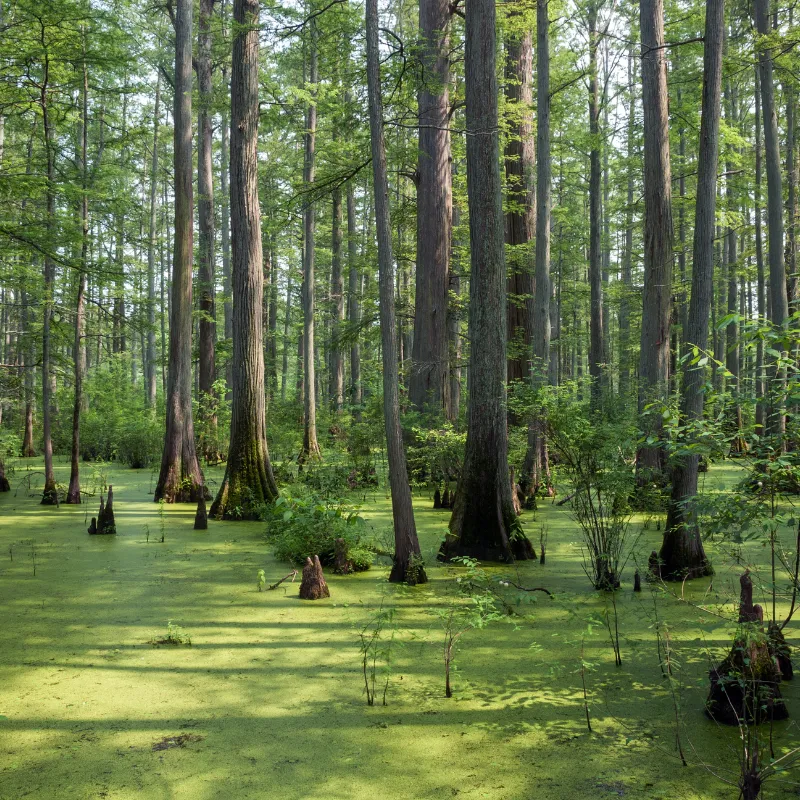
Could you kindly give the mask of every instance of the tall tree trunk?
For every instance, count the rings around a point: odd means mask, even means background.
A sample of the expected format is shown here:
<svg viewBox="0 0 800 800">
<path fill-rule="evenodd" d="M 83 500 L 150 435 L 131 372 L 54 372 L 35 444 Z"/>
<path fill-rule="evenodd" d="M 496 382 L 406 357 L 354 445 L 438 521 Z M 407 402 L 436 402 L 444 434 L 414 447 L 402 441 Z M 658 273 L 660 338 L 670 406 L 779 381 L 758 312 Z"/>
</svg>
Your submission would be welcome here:
<svg viewBox="0 0 800 800">
<path fill-rule="evenodd" d="M 628 53 L 628 90 L 629 96 L 628 119 L 626 139 L 627 174 L 624 246 L 621 273 L 622 285 L 619 310 L 620 368 L 620 398 L 629 397 L 632 377 L 631 340 L 631 310 L 633 243 L 634 179 L 635 103 L 635 60 L 633 50 L 634 46 L 631 42 Z"/>
<path fill-rule="evenodd" d="M 229 190 L 229 144 L 230 128 L 227 107 L 222 111 L 221 132 L 221 178 L 220 183 L 222 199 L 221 216 L 221 234 L 222 256 L 223 290 L 224 335 L 227 342 L 232 342 L 232 306 L 230 221 Z M 232 362 L 229 357 L 226 366 L 226 383 L 228 388 L 227 399 L 230 400 L 230 393 L 232 385 Z M 228 85 L 226 71 L 223 67 L 223 84 L 227 89 Z"/>
<path fill-rule="evenodd" d="M 155 501 L 178 502 L 195 502 L 207 492 L 196 452 L 192 411 L 192 266 L 193 259 L 192 114 L 192 0 L 176 0 L 175 24 L 176 44 L 174 103 L 174 180 L 175 210 L 174 253 L 172 267 L 168 378 L 166 398 L 166 430 L 160 473 L 154 496 Z"/>
<path fill-rule="evenodd" d="M 598 407 L 603 393 L 605 378 L 606 358 L 604 338 L 602 269 L 601 258 L 601 231 L 602 217 L 601 184 L 600 119 L 600 101 L 597 60 L 597 51 L 599 42 L 597 26 L 597 4 L 592 0 L 588 10 L 589 38 L 589 127 L 591 140 L 589 188 L 590 222 L 589 247 L 590 319 L 589 368 L 591 382 L 591 394 L 593 406 Z"/>
<path fill-rule="evenodd" d="M 661 414 L 644 414 L 647 403 L 666 401 L 668 389 L 670 312 L 672 284 L 673 235 L 668 113 L 667 69 L 665 52 L 663 0 L 640 0 L 640 18 L 642 53 L 642 105 L 644 113 L 644 275 L 639 373 L 639 412 L 642 416 L 641 423 L 646 433 L 660 440 L 662 435 Z M 661 444 L 642 444 L 637 452 L 637 476 L 642 481 L 659 478 L 665 466 L 665 450 Z"/>
<path fill-rule="evenodd" d="M 681 407 L 682 425 L 691 425 L 702 419 L 706 368 L 703 353 L 708 343 L 708 326 L 713 294 L 714 250 L 716 195 L 716 175 L 718 162 L 720 102 L 724 24 L 724 0 L 708 0 L 706 7 L 703 91 L 693 249 L 692 286 L 685 345 Z M 699 455 L 689 452 L 676 462 L 672 471 L 672 491 L 664 537 L 660 553 L 662 577 L 671 580 L 698 577 L 712 572 L 704 551 L 698 527 L 694 498 L 697 493 Z"/>
<path fill-rule="evenodd" d="M 81 172 L 81 193 L 80 214 L 82 234 L 79 273 L 77 277 L 77 292 L 75 322 L 74 355 L 74 396 L 72 426 L 71 467 L 69 486 L 65 502 L 69 504 L 81 504 L 80 479 L 80 419 L 83 401 L 84 358 L 83 347 L 84 324 L 86 299 L 86 274 L 88 258 L 89 230 L 88 197 L 88 73 L 85 57 L 85 40 L 84 42 L 84 55 L 81 118 L 79 129 L 80 153 L 78 166 Z"/>
<path fill-rule="evenodd" d="M 461 397 L 461 377 L 462 371 L 461 364 L 462 352 L 461 319 L 459 304 L 459 300 L 461 289 L 460 273 L 461 269 L 460 259 L 455 255 L 456 249 L 451 247 L 451 261 L 449 272 L 448 320 L 449 378 L 450 385 L 445 406 L 445 414 L 447 419 L 454 423 L 458 421 L 460 415 Z M 452 231 L 456 231 L 460 224 L 460 210 L 457 204 L 452 203 Z M 455 169 L 454 165 L 451 169 L 451 182 Z"/>
<path fill-rule="evenodd" d="M 781 326 L 788 317 L 788 303 L 783 245 L 784 240 L 783 201 L 778 128 L 774 96 L 772 51 L 760 41 L 759 50 L 760 83 L 763 121 L 767 184 L 768 260 L 769 266 L 770 322 L 776 327 Z M 767 388 L 769 395 L 766 423 L 766 433 L 782 438 L 785 431 L 785 419 L 783 405 L 785 377 L 775 362 L 769 364 Z M 761 37 L 769 35 L 769 0 L 754 0 L 754 13 L 757 32 Z"/>
<path fill-rule="evenodd" d="M 756 65 L 755 72 L 755 179 L 755 210 L 755 240 L 757 275 L 758 318 L 762 320 L 767 319 L 766 306 L 766 289 L 762 223 L 762 155 L 760 69 Z M 760 336 L 757 341 L 756 360 L 756 392 L 755 429 L 758 436 L 763 436 L 765 423 L 765 403 L 766 389 L 764 371 L 764 343 Z"/>
<path fill-rule="evenodd" d="M 122 353 L 127 350 L 126 331 L 125 296 L 125 271 L 124 228 L 125 218 L 124 209 L 120 208 L 116 214 L 114 223 L 115 233 L 115 253 L 114 262 L 115 266 L 112 322 L 113 328 L 112 347 L 114 353 Z M 124 78 L 122 120 L 122 138 L 123 142 L 122 157 L 123 170 L 127 170 L 128 166 L 127 130 L 128 116 L 128 74 Z M 117 198 L 118 203 L 124 203 L 123 198 Z M 123 181 L 127 181 L 127 174 L 123 174 Z"/>
<path fill-rule="evenodd" d="M 303 341 L 304 431 L 302 449 L 298 460 L 301 464 L 320 460 L 320 450 L 317 437 L 316 416 L 315 335 L 314 329 L 315 287 L 315 210 L 313 201 L 309 200 L 304 211 L 304 249 L 302 299 L 304 319 Z M 312 98 L 307 108 L 305 140 L 304 183 L 306 189 L 311 189 L 315 180 L 315 149 L 317 120 L 316 85 L 318 80 L 317 35 L 315 20 L 311 19 L 310 26 L 309 81 Z"/>
<path fill-rule="evenodd" d="M 534 299 L 535 283 L 533 254 L 529 243 L 534 240 L 536 231 L 535 147 L 532 126 L 532 38 L 529 30 L 521 34 L 511 35 L 506 45 L 505 78 L 506 103 L 512 117 L 511 129 L 505 145 L 505 164 L 507 211 L 505 218 L 505 240 L 508 246 L 509 272 L 507 287 L 507 311 L 509 346 L 507 365 L 507 382 L 529 380 L 535 318 Z"/>
<path fill-rule="evenodd" d="M 155 408 L 157 392 L 156 381 L 155 276 L 155 261 L 158 182 L 158 141 L 160 106 L 161 75 L 159 71 L 157 78 L 153 124 L 153 145 L 150 178 L 150 199 L 148 245 L 147 300 L 147 338 L 145 366 L 145 376 L 147 403 L 150 408 Z"/>
<path fill-rule="evenodd" d="M 266 433 L 262 303 L 263 295 L 262 243 L 258 190 L 258 130 L 259 0 L 234 0 L 233 9 L 236 33 L 233 43 L 231 92 L 231 196 L 233 292 L 233 396 L 229 452 L 224 479 L 211 509 L 212 516 L 229 519 L 257 518 L 261 507 L 274 501 L 278 495 L 267 448 Z"/>
<path fill-rule="evenodd" d="M 337 186 L 332 193 L 332 262 L 330 291 L 331 317 L 330 385 L 329 389 L 333 410 L 338 414 L 342 413 L 344 400 L 344 361 L 342 348 L 340 343 L 341 327 L 344 317 L 344 292 L 342 268 L 343 221 L 342 196 L 341 188 Z"/>
<path fill-rule="evenodd" d="M 448 274 L 451 246 L 452 192 L 450 169 L 449 92 L 449 22 L 451 7 L 448 0 L 419 0 L 420 58 L 424 70 L 423 81 L 418 93 L 419 154 L 417 169 L 417 244 L 415 308 L 411 374 L 409 384 L 409 400 L 418 411 L 428 409 L 438 414 L 444 407 L 448 390 Z"/>
<path fill-rule="evenodd" d="M 427 582 L 416 530 L 399 415 L 398 357 L 395 335 L 394 291 L 393 263 L 386 158 L 383 129 L 383 112 L 380 81 L 377 0 L 366 0 L 367 72 L 372 161 L 378 246 L 380 312 L 385 427 L 395 543 L 395 550 L 390 582 L 416 584 Z"/>
<path fill-rule="evenodd" d="M 348 322 L 353 329 L 350 350 L 350 400 L 352 404 L 354 418 L 359 422 L 361 417 L 362 392 L 361 381 L 361 359 L 359 335 L 357 331 L 360 321 L 360 299 L 361 279 L 358 267 L 356 216 L 354 186 L 352 180 L 347 183 L 346 198 L 347 216 L 348 256 Z"/>
<path fill-rule="evenodd" d="M 550 73 L 548 0 L 537 0 L 537 88 L 538 106 L 537 123 L 536 204 L 535 265 L 533 331 L 533 386 L 539 390 L 546 385 L 549 376 L 550 358 L 550 233 L 551 175 L 550 130 Z M 535 410 L 528 427 L 528 445 L 521 477 L 522 490 L 528 495 L 535 495 L 542 483 L 549 483 L 549 462 L 545 433 L 546 425 L 544 407 Z"/>
<path fill-rule="evenodd" d="M 498 96 L 495 66 L 496 42 L 496 12 L 494 0 L 470 0 L 466 8 L 465 70 L 467 147 L 467 179 L 470 213 L 471 268 L 469 314 L 469 339 L 470 343 L 468 425 L 465 455 L 448 535 L 440 551 L 441 558 L 465 555 L 488 561 L 511 561 L 533 555 L 530 544 L 516 524 L 509 477 L 506 402 L 506 284 L 498 129 Z"/>
<path fill-rule="evenodd" d="M 287 286 L 283 332 L 283 346 L 282 361 L 281 384 L 281 401 L 286 402 L 286 392 L 288 380 L 288 362 L 290 338 L 291 312 L 291 303 L 293 286 L 291 272 L 287 280 Z"/>
<path fill-rule="evenodd" d="M 198 378 L 200 408 L 206 430 L 204 440 L 205 458 L 215 462 L 220 456 L 216 446 L 217 420 L 213 385 L 216 379 L 215 350 L 216 327 L 215 318 L 215 235 L 213 173 L 213 141 L 212 130 L 213 96 L 211 53 L 212 40 L 211 23 L 215 0 L 200 0 L 198 25 L 197 72 L 199 93 L 197 182 L 198 186 L 198 228 L 199 236 L 197 289 L 199 294 Z"/>
<path fill-rule="evenodd" d="M 58 497 L 53 464 L 53 452 L 51 432 L 52 418 L 51 347 L 52 347 L 51 324 L 54 302 L 55 263 L 49 251 L 45 256 L 43 265 L 44 289 L 42 339 L 42 406 L 45 477 L 42 500 L 43 505 L 58 505 Z M 45 76 L 42 83 L 40 103 L 43 116 L 44 138 L 47 168 L 46 211 L 46 227 L 49 241 L 53 240 L 56 228 L 55 185 L 55 139 L 49 104 L 49 57 L 45 59 Z"/>
</svg>

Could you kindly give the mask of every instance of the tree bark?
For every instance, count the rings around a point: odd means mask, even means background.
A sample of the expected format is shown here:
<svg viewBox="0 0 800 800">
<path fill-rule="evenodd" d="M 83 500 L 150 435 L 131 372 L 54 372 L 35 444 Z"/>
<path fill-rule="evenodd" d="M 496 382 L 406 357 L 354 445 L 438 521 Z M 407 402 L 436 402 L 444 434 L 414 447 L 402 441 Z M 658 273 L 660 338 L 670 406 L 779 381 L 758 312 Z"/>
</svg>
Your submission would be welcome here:
<svg viewBox="0 0 800 800">
<path fill-rule="evenodd" d="M 644 277 L 639 374 L 639 413 L 643 414 L 648 403 L 665 401 L 668 390 L 673 244 L 666 52 L 665 48 L 663 0 L 640 0 L 640 19 L 642 54 L 642 100 L 644 127 Z M 657 444 L 641 444 L 637 454 L 637 475 L 641 481 L 660 477 L 665 466 L 664 446 Z M 659 440 L 662 435 L 661 414 L 642 416 L 642 423 L 645 433 Z"/>
<path fill-rule="evenodd" d="M 788 301 L 783 247 L 784 242 L 783 200 L 778 127 L 774 95 L 773 70 L 773 59 L 771 49 L 760 44 L 758 52 L 765 156 L 767 177 L 767 204 L 770 313 L 769 320 L 774 327 L 780 327 L 788 317 Z M 768 369 L 767 389 L 769 396 L 766 418 L 766 433 L 782 438 L 785 431 L 785 418 L 783 410 L 783 390 L 786 378 L 773 362 Z M 754 0 L 753 7 L 757 32 L 761 37 L 769 35 L 769 0 Z"/>
<path fill-rule="evenodd" d="M 330 384 L 329 391 L 333 409 L 338 415 L 343 411 L 344 395 L 344 361 L 342 348 L 340 343 L 341 327 L 344 317 L 344 292 L 342 268 L 343 221 L 342 196 L 341 188 L 337 186 L 332 193 L 332 261 L 330 290 L 331 320 Z"/>
<path fill-rule="evenodd" d="M 429 410 L 437 414 L 443 409 L 449 389 L 448 376 L 449 371 L 447 317 L 448 303 L 448 274 L 451 245 L 452 193 L 450 162 L 449 101 L 449 35 L 450 3 L 446 0 L 419 0 L 420 60 L 423 67 L 423 81 L 418 93 L 419 152 L 417 170 L 417 243 L 415 307 L 411 374 L 409 384 L 409 401 L 418 410 Z"/>
<path fill-rule="evenodd" d="M 756 65 L 754 78 L 755 88 L 755 167 L 754 214 L 755 240 L 757 276 L 758 319 L 767 320 L 765 269 L 763 247 L 762 173 L 762 154 L 760 69 Z M 758 436 L 763 436 L 765 424 L 765 402 L 766 390 L 764 370 L 764 343 L 760 336 L 757 341 L 756 358 L 756 391 L 755 430 Z"/>
<path fill-rule="evenodd" d="M 348 256 L 348 321 L 354 329 L 350 349 L 350 398 L 353 409 L 354 418 L 358 421 L 361 417 L 362 394 L 360 361 L 361 361 L 359 336 L 357 330 L 360 323 L 360 300 L 361 278 L 358 268 L 356 217 L 354 188 L 352 180 L 347 183 L 346 196 L 347 218 Z"/>
<path fill-rule="evenodd" d="M 160 107 L 161 73 L 158 71 L 153 119 L 153 145 L 150 176 L 150 198 L 148 244 L 147 299 L 147 346 L 145 364 L 145 378 L 147 403 L 150 408 L 155 409 L 157 393 L 156 380 L 155 276 L 156 223 L 158 176 L 158 142 Z"/>
<path fill-rule="evenodd" d="M 199 95 L 197 176 L 198 194 L 198 231 L 199 235 L 197 288 L 199 316 L 198 329 L 198 397 L 205 427 L 205 458 L 215 462 L 220 456 L 215 447 L 217 418 L 214 408 L 214 383 L 216 379 L 215 350 L 216 327 L 215 318 L 215 230 L 213 174 L 213 141 L 212 130 L 213 96 L 211 51 L 212 41 L 211 23 L 215 0 L 200 0 L 198 24 L 197 72 Z"/>
<path fill-rule="evenodd" d="M 263 259 L 258 191 L 258 128 L 259 0 L 234 0 L 233 10 L 236 34 L 233 43 L 231 87 L 231 118 L 230 183 L 231 195 L 233 310 L 233 376 L 230 445 L 225 476 L 210 511 L 214 517 L 229 519 L 257 519 L 262 505 L 272 503 L 279 496 L 267 449 L 266 432 L 263 332 Z"/>
<path fill-rule="evenodd" d="M 65 502 L 69 504 L 81 504 L 80 479 L 80 419 L 83 402 L 83 385 L 85 361 L 83 350 L 86 298 L 86 276 L 88 257 L 89 230 L 88 187 L 88 88 L 89 84 L 84 41 L 84 55 L 81 118 L 79 130 L 80 152 L 78 164 L 81 174 L 81 196 L 80 209 L 81 231 L 81 247 L 79 273 L 77 277 L 77 292 L 75 322 L 74 355 L 74 398 L 73 407 L 70 480 Z"/>
<path fill-rule="evenodd" d="M 535 317 L 534 301 L 535 283 L 535 261 L 530 243 L 535 239 L 536 225 L 535 146 L 532 127 L 532 38 L 529 30 L 520 35 L 512 35 L 506 45 L 505 86 L 506 103 L 512 120 L 505 147 L 506 200 L 508 208 L 505 218 L 505 238 L 510 265 L 507 286 L 507 311 L 509 346 L 507 365 L 507 382 L 529 380 L 530 375 Z"/>
<path fill-rule="evenodd" d="M 587 11 L 589 31 L 589 127 L 591 143 L 590 156 L 589 199 L 590 213 L 589 256 L 590 314 L 589 372 L 591 381 L 591 396 L 593 406 L 598 409 L 604 386 L 606 361 L 604 335 L 604 317 L 601 252 L 601 236 L 602 214 L 601 180 L 600 109 L 600 100 L 597 58 L 599 35 L 597 28 L 597 4 L 592 0 Z"/>
<path fill-rule="evenodd" d="M 378 245 L 380 314 L 382 356 L 384 417 L 395 542 L 395 550 L 390 581 L 398 583 L 406 582 L 412 585 L 427 582 L 417 536 L 399 416 L 398 360 L 395 333 L 394 282 L 387 170 L 383 128 L 383 113 L 380 81 L 377 0 L 366 0 L 367 76 L 376 221 Z"/>
<path fill-rule="evenodd" d="M 465 555 L 488 561 L 513 561 L 514 557 L 531 557 L 533 548 L 517 527 L 509 481 L 506 403 L 506 284 L 498 129 L 498 97 L 495 67 L 496 41 L 496 13 L 494 0 L 470 0 L 466 8 L 465 68 L 467 148 L 467 182 L 470 211 L 471 270 L 469 313 L 469 339 L 470 343 L 468 425 L 465 455 L 448 535 L 440 551 L 441 558 Z"/>
<path fill-rule="evenodd" d="M 301 452 L 298 460 L 301 464 L 320 460 L 320 449 L 317 438 L 316 415 L 315 334 L 314 310 L 315 304 L 315 210 L 313 201 L 308 200 L 304 212 L 304 246 L 302 300 L 304 317 L 303 346 L 304 434 Z M 304 182 L 305 189 L 311 189 L 315 180 L 315 149 L 317 120 L 316 87 L 318 79 L 317 39 L 316 22 L 312 19 L 310 23 L 309 83 L 312 99 L 307 108 L 305 137 Z"/>
<path fill-rule="evenodd" d="M 681 407 L 682 425 L 691 425 L 702 419 L 706 368 L 703 356 L 708 344 L 708 326 L 713 294 L 714 252 L 717 171 L 719 148 L 719 129 L 724 17 L 724 0 L 708 0 L 706 8 L 703 87 L 693 250 L 692 285 L 685 342 Z M 679 580 L 710 574 L 711 570 L 705 555 L 698 527 L 694 497 L 697 493 L 699 454 L 685 454 L 674 466 L 672 472 L 672 490 L 663 542 L 659 555 L 662 578 L 669 580 Z M 697 348 L 697 355 L 693 356 L 693 348 Z"/>
<path fill-rule="evenodd" d="M 192 301 L 193 219 L 191 90 L 192 80 L 192 0 L 176 0 L 175 25 L 176 43 L 174 107 L 174 169 L 175 199 L 174 252 L 172 268 L 168 377 L 166 400 L 166 431 L 160 473 L 154 496 L 154 501 L 179 502 L 196 502 L 206 491 L 196 452 L 192 411 Z"/>
<path fill-rule="evenodd" d="M 229 170 L 230 166 L 229 147 L 230 128 L 227 108 L 222 111 L 221 132 L 221 176 L 220 183 L 222 199 L 221 216 L 221 237 L 222 253 L 224 336 L 227 342 L 232 342 L 232 293 L 231 276 L 230 239 Z M 230 393 L 232 385 L 232 362 L 229 358 L 226 367 L 226 382 L 228 389 L 227 399 L 230 400 Z M 228 82 L 226 72 L 223 67 L 223 85 L 228 89 Z"/>
</svg>

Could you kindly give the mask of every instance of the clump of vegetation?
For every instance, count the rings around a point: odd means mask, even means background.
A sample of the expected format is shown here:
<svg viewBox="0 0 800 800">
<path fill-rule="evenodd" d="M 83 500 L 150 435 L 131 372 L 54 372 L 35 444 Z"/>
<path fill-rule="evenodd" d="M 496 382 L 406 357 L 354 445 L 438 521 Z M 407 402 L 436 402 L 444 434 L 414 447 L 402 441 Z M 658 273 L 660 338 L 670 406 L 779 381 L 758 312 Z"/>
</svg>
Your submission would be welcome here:
<svg viewBox="0 0 800 800">
<path fill-rule="evenodd" d="M 396 610 L 391 607 L 385 608 L 383 600 L 377 611 L 358 629 L 359 647 L 367 704 L 373 707 L 376 697 L 376 682 L 380 676 L 383 682 L 382 697 L 382 705 L 387 706 L 387 695 L 391 673 L 391 659 L 397 628 L 395 617 Z"/>
<path fill-rule="evenodd" d="M 357 509 L 349 506 L 342 501 L 325 499 L 311 492 L 294 496 L 283 493 L 273 506 L 266 508 L 264 516 L 267 525 L 266 536 L 277 558 L 298 565 L 304 564 L 307 558 L 318 555 L 322 566 L 331 566 L 336 563 L 337 549 L 337 540 L 343 540 L 338 549 L 341 554 L 343 548 L 352 571 L 363 571 L 369 569 L 375 553 L 365 538 L 366 526 Z"/>
<path fill-rule="evenodd" d="M 148 642 L 154 646 L 191 646 L 192 642 L 190 635 L 181 627 L 169 620 L 168 623 L 166 636 L 161 637 L 155 636 Z"/>
<path fill-rule="evenodd" d="M 571 481 L 573 490 L 572 503 L 573 515 L 583 534 L 584 548 L 584 570 L 596 589 L 613 590 L 620 587 L 621 574 L 633 547 L 628 537 L 630 514 L 629 500 L 634 488 L 633 455 L 634 439 L 626 426 L 613 424 L 581 414 L 571 405 L 569 410 L 557 407 L 550 414 L 548 436 L 561 464 Z"/>
</svg>

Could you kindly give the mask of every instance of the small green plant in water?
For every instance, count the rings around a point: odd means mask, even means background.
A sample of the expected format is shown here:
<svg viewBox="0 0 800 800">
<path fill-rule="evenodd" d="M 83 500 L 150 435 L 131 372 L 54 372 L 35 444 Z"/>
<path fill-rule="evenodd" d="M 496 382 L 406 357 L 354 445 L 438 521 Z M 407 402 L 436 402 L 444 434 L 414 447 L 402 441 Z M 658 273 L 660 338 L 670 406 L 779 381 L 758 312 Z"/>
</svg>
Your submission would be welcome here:
<svg viewBox="0 0 800 800">
<path fill-rule="evenodd" d="M 167 627 L 167 635 L 164 637 L 151 639 L 150 644 L 157 646 L 163 645 L 178 646 L 184 645 L 191 646 L 192 642 L 191 637 L 179 626 L 175 624 L 169 619 Z"/>
<path fill-rule="evenodd" d="M 383 679 L 382 705 L 387 706 L 387 695 L 391 670 L 391 657 L 397 629 L 394 608 L 384 608 L 383 599 L 378 610 L 358 631 L 363 676 L 368 705 L 373 707 L 376 696 L 376 684 L 379 674 Z"/>
<path fill-rule="evenodd" d="M 258 591 L 262 592 L 266 584 L 265 572 L 263 569 L 259 569 L 257 575 L 257 583 Z"/>
</svg>

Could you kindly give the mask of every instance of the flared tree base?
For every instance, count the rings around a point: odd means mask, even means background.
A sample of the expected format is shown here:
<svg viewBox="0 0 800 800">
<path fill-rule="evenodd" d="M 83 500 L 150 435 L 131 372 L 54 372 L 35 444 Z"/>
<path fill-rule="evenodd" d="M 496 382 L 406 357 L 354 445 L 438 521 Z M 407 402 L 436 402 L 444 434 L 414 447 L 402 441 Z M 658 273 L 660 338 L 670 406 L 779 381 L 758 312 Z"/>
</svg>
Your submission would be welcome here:
<svg viewBox="0 0 800 800">
<path fill-rule="evenodd" d="M 56 485 L 45 485 L 42 496 L 41 505 L 53 505 L 57 506 L 59 504 L 58 491 Z"/>
</svg>

